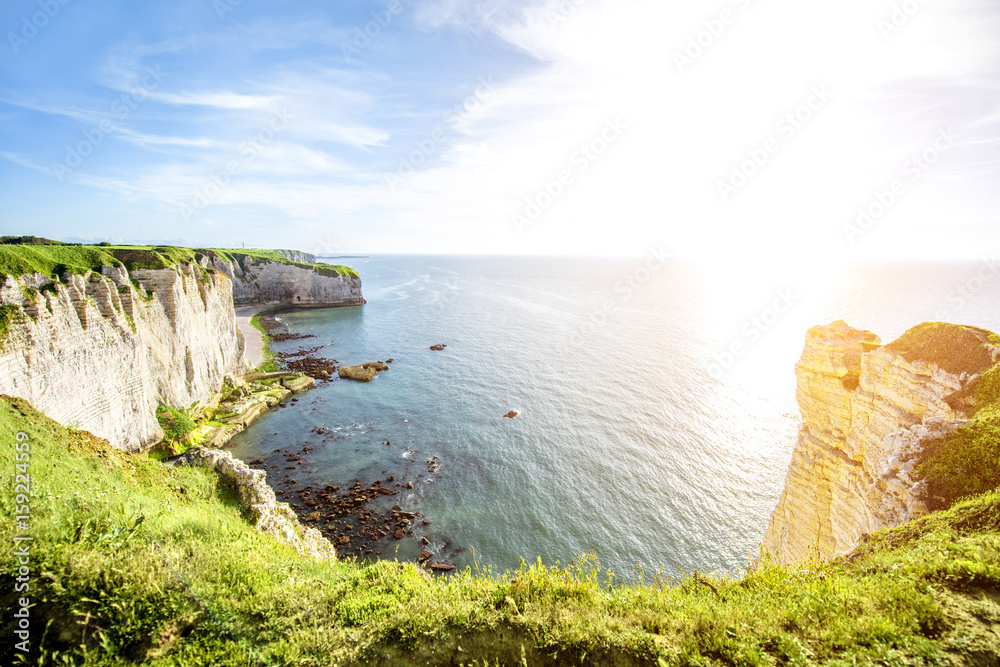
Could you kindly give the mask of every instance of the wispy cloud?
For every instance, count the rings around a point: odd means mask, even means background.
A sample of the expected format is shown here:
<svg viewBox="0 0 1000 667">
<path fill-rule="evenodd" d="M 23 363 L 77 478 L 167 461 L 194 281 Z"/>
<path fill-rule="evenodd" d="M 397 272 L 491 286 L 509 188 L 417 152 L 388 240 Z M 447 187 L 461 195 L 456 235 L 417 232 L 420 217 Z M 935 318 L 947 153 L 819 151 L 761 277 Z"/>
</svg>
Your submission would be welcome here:
<svg viewBox="0 0 1000 667">
<path fill-rule="evenodd" d="M 360 53 L 345 59 L 339 45 L 373 20 L 370 10 L 339 6 L 306 14 L 242 5 L 221 23 L 212 12 L 188 34 L 172 26 L 141 26 L 129 38 L 100 50 L 92 79 L 56 86 L 47 78 L 1 98 L 38 139 L 32 147 L 10 142 L 5 161 L 32 170 L 80 139 L 80 130 L 112 119 L 115 139 L 67 178 L 70 183 L 155 210 L 162 220 L 176 220 L 176 208 L 234 160 L 240 167 L 199 218 L 199 225 L 238 226 L 254 214 L 298 230 L 329 223 L 368 249 L 527 252 L 639 252 L 669 235 L 672 247 L 701 255 L 836 252 L 841 220 L 863 202 L 942 126 L 962 127 L 962 138 L 882 228 L 906 233 L 872 233 L 866 252 L 910 252 L 933 246 L 958 185 L 970 221 L 996 203 L 986 184 L 1000 167 L 996 3 L 974 0 L 926 6 L 888 41 L 877 26 L 887 7 L 861 0 L 821 5 L 784 0 L 752 3 L 706 47 L 693 66 L 679 73 L 673 56 L 718 13 L 719 7 L 654 0 L 431 0 L 407 5 Z M 731 175 L 821 83 L 835 95 L 769 157 L 737 199 L 720 202 L 714 183 Z M 537 221 L 519 235 L 510 217 L 568 168 L 574 178 Z M 116 100 L 140 86 L 152 66 L 168 75 L 121 119 L 110 108 Z M 610 119 L 627 128 L 612 145 L 603 145 L 599 133 Z M 488 78 L 491 94 L 462 110 L 467 96 Z M 385 181 L 402 163 L 412 172 L 393 190 Z M 275 112 L 290 117 L 278 134 L 267 129 Z M 582 150 L 599 151 L 583 171 L 574 161 Z M 248 143 L 267 138 L 247 161 Z M 954 243 L 972 245 L 967 234 Z"/>
<path fill-rule="evenodd" d="M 276 96 L 253 94 L 243 94 L 224 91 L 222 92 L 196 92 L 176 93 L 154 92 L 149 95 L 152 99 L 173 105 L 188 105 L 214 107 L 224 109 L 242 110 L 251 109 L 269 109 L 281 103 L 281 98 Z"/>
</svg>

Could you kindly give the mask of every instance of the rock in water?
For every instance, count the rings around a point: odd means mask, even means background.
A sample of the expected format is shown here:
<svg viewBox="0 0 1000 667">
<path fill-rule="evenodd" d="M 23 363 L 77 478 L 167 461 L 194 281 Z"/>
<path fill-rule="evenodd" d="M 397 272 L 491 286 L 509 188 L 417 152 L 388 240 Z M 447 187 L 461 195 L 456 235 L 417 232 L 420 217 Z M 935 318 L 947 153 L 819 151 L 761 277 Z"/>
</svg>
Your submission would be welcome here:
<svg viewBox="0 0 1000 667">
<path fill-rule="evenodd" d="M 366 382 L 371 380 L 375 376 L 377 372 L 388 370 L 389 367 L 384 362 L 376 361 L 353 366 L 343 366 L 338 369 L 338 375 L 340 378 Z"/>
<path fill-rule="evenodd" d="M 512 419 L 518 416 L 519 413 L 515 410 L 512 410 L 502 416 L 505 418 L 509 418 Z"/>
</svg>

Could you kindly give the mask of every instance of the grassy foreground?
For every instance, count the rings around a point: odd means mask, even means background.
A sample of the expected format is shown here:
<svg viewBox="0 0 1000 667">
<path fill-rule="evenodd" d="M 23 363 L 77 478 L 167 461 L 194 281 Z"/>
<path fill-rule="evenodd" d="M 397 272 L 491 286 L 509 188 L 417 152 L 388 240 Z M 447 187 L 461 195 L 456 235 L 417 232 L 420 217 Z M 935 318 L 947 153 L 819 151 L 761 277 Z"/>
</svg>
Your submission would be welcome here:
<svg viewBox="0 0 1000 667">
<path fill-rule="evenodd" d="M 607 664 L 611 665 L 996 664 L 1000 651 L 1000 492 L 985 493 L 905 526 L 876 534 L 849 558 L 786 568 L 767 563 L 739 580 L 691 574 L 678 579 L 653 578 L 640 585 L 617 585 L 592 555 L 563 568 L 532 564 L 504 574 L 474 570 L 434 579 L 407 563 L 308 562 L 274 539 L 254 531 L 215 474 L 204 469 L 170 468 L 144 457 L 115 450 L 85 432 L 67 430 L 31 409 L 23 400 L 0 397 L 0 474 L 3 478 L 0 589 L 5 610 L 16 610 L 18 594 L 32 597 L 29 663 L 103 665 L 137 662 L 159 665 L 439 665 Z M 26 432 L 30 449 L 30 592 L 14 594 L 15 548 L 15 433 Z M 0 664 L 17 664 L 12 613 L 4 613 Z"/>
</svg>

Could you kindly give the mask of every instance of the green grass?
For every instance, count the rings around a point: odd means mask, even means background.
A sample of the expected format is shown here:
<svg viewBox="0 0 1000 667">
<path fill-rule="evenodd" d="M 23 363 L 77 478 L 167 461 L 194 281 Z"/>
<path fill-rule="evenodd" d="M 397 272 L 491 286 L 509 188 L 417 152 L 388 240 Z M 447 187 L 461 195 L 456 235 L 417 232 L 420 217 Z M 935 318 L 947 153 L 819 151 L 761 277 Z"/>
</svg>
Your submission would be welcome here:
<svg viewBox="0 0 1000 667">
<path fill-rule="evenodd" d="M 965 372 L 979 373 L 993 366 L 997 361 L 993 348 L 1000 343 L 1000 337 L 990 331 L 976 327 L 939 322 L 928 322 L 914 326 L 897 339 L 885 346 L 909 361 L 930 361 L 950 373 L 957 374 Z"/>
<path fill-rule="evenodd" d="M 0 308 L 0 344 L 4 341 L 10 330 L 11 325 L 19 323 L 24 317 L 23 311 L 21 307 L 16 305 L 2 305 Z"/>
<path fill-rule="evenodd" d="M 89 271 L 98 271 L 105 266 L 124 267 L 130 271 L 137 269 L 163 269 L 183 263 L 196 264 L 203 256 L 210 255 L 229 261 L 237 261 L 242 265 L 267 261 L 292 265 L 316 271 L 319 275 L 358 277 L 357 272 L 349 267 L 322 263 L 312 264 L 292 262 L 274 250 L 195 249 L 173 246 L 121 246 L 106 244 L 94 246 L 33 242 L 22 244 L 0 244 L 0 275 L 12 275 L 17 276 L 37 272 L 56 280 L 65 272 L 83 274 Z M 29 237 L 4 237 L 14 240 L 33 238 Z"/>
<path fill-rule="evenodd" d="M 289 547 L 253 530 L 233 500 L 233 492 L 208 470 L 164 467 L 143 456 L 114 450 L 83 432 L 67 430 L 36 413 L 20 399 L 0 399 L 0 430 L 11 444 L 17 430 L 30 435 L 31 499 L 33 637 L 46 639 L 33 656 L 46 664 L 115 665 L 137 660 L 151 665 L 547 664 L 578 664 L 584 656 L 611 664 L 691 665 L 944 664 L 947 658 L 968 659 L 977 651 L 998 658 L 987 631 L 1000 623 L 1000 493 L 991 492 L 898 528 L 877 533 L 849 558 L 785 567 L 766 562 L 743 578 L 645 575 L 641 584 L 623 585 L 590 554 L 564 567 L 533 562 L 508 573 L 476 568 L 431 581 L 410 564 L 308 561 L 297 557 Z M 14 493 L 1 494 L 0 578 L 13 575 Z M 0 447 L 0 476 L 13 488 L 14 447 Z M 10 641 L 0 644 L 0 663 L 10 664 Z M 5 608 L 13 607 L 12 586 L 2 586 Z"/>
<path fill-rule="evenodd" d="M 196 425 L 187 410 L 174 408 L 167 405 L 159 405 L 156 410 L 156 417 L 164 433 L 164 439 L 170 441 L 179 441 L 186 437 L 190 432 L 194 430 Z"/>
<path fill-rule="evenodd" d="M 1000 364 L 983 373 L 970 390 L 975 398 L 972 418 L 969 423 L 946 436 L 925 442 L 918 460 L 917 476 L 927 482 L 929 503 L 932 510 L 947 507 L 957 500 L 993 489 L 1000 485 Z"/>
</svg>

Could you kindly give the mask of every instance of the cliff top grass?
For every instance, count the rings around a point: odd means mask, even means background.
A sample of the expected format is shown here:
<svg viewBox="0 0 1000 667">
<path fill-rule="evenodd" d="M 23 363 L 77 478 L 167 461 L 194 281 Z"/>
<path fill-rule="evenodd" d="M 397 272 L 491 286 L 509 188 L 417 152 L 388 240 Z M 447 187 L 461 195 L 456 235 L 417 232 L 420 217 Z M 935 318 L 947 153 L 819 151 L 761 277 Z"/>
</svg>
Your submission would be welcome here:
<svg viewBox="0 0 1000 667">
<path fill-rule="evenodd" d="M 292 261 L 279 251 L 271 250 L 195 249 L 176 246 L 119 246 L 105 243 L 96 245 L 65 244 L 34 237 L 1 237 L 0 242 L 0 274 L 17 276 L 38 272 L 55 280 L 65 272 L 81 274 L 91 271 L 100 271 L 103 266 L 124 267 L 130 271 L 137 269 L 163 269 L 182 263 L 197 263 L 204 255 L 215 256 L 227 261 L 236 261 L 245 267 L 250 263 L 273 262 L 292 265 L 315 271 L 321 275 L 333 277 L 337 276 L 358 277 L 357 271 L 348 267 L 323 263 L 310 264 Z"/>
<path fill-rule="evenodd" d="M 965 372 L 971 374 L 981 373 L 996 363 L 997 348 L 1000 344 L 1000 336 L 987 330 L 976 327 L 939 322 L 926 322 L 913 327 L 885 347 L 909 361 L 926 361 L 934 363 L 949 373 L 958 374 Z"/>
<path fill-rule="evenodd" d="M 998 659 L 995 629 L 1000 622 L 1000 492 L 982 495 L 903 527 L 877 534 L 850 558 L 782 567 L 769 562 L 738 580 L 730 577 L 646 575 L 638 585 L 622 585 L 589 554 L 564 567 L 533 562 L 508 573 L 478 567 L 433 580 L 409 563 L 304 560 L 280 542 L 251 528 L 227 487 L 208 469 L 165 466 L 115 449 L 84 432 L 68 430 L 34 411 L 21 399 L 0 398 L 0 473 L 7 489 L 15 488 L 15 432 L 26 431 L 30 448 L 30 591 L 13 593 L 16 498 L 13 491 L 0 495 L 0 577 L 3 608 L 14 609 L 16 595 L 31 597 L 31 662 L 42 664 L 119 665 L 134 662 L 155 665 L 383 665 L 414 664 L 517 665 L 573 664 L 648 665 L 970 664 Z M 0 664 L 14 664 L 13 640 L 0 644 Z M 1 621 L 5 636 L 13 637 L 10 614 Z"/>
</svg>

